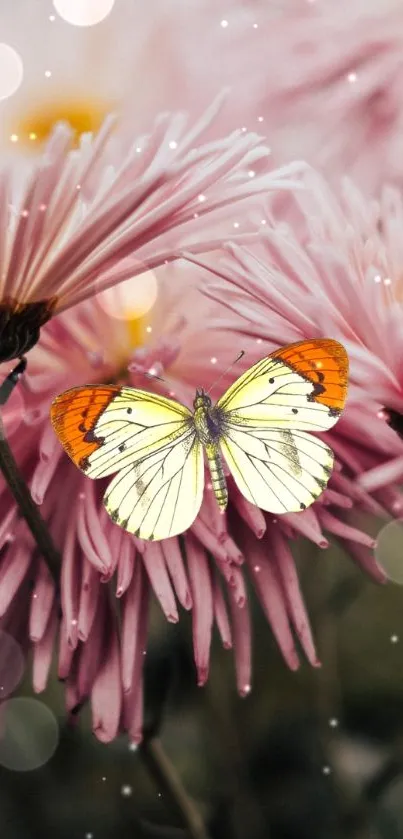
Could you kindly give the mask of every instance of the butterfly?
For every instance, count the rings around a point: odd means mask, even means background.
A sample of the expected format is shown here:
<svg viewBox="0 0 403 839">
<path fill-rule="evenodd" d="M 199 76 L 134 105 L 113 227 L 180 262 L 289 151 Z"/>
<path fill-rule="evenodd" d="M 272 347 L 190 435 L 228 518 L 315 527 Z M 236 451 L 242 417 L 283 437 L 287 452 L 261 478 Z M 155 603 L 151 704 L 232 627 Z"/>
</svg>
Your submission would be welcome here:
<svg viewBox="0 0 403 839">
<path fill-rule="evenodd" d="M 184 532 L 194 522 L 202 503 L 204 488 L 204 452 L 210 469 L 212 489 L 220 509 L 224 512 L 228 501 L 228 489 L 223 464 L 223 457 L 241 493 L 254 505 L 275 514 L 304 510 L 320 496 L 330 478 L 334 457 L 332 451 L 323 440 L 307 432 L 328 430 L 335 424 L 345 404 L 348 382 L 348 357 L 343 345 L 331 339 L 312 339 L 285 346 L 257 362 L 234 382 L 214 406 L 204 389 L 197 389 L 192 411 L 177 401 L 136 388 L 114 385 L 91 385 L 73 388 L 56 397 L 51 406 L 51 419 L 57 435 L 70 458 L 89 477 L 95 479 L 115 474 L 104 495 L 104 504 L 113 521 L 126 530 L 145 540 L 161 540 Z"/>
</svg>

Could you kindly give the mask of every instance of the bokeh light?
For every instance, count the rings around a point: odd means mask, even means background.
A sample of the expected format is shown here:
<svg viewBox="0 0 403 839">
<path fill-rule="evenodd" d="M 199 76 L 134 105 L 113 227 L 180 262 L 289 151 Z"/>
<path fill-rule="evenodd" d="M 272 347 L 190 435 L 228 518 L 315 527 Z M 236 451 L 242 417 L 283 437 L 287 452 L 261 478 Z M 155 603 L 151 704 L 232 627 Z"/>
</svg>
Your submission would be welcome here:
<svg viewBox="0 0 403 839">
<path fill-rule="evenodd" d="M 374 550 L 376 559 L 390 580 L 401 585 L 403 584 L 403 520 L 396 519 L 388 523 L 382 528 L 377 537 L 377 543 Z"/>
<path fill-rule="evenodd" d="M 115 0 L 53 0 L 53 4 L 60 17 L 70 24 L 83 27 L 95 25 L 99 23 L 106 18 L 113 8 Z"/>
<path fill-rule="evenodd" d="M 15 689 L 18 685 L 23 675 L 25 666 L 24 656 L 21 648 L 15 639 L 7 633 L 0 629 L 0 700 L 7 698 Z"/>
<path fill-rule="evenodd" d="M 0 100 L 6 99 L 13 95 L 21 85 L 23 78 L 23 63 L 21 58 L 17 52 L 10 46 L 4 43 L 0 43 Z"/>
<path fill-rule="evenodd" d="M 121 283 L 99 294 L 99 302 L 101 306 L 108 315 L 123 320 L 134 320 L 142 317 L 152 308 L 156 301 L 158 293 L 158 286 L 155 274 L 151 271 L 147 271 L 139 275 Z"/>
<path fill-rule="evenodd" d="M 0 707 L 0 766 L 16 771 L 28 771 L 36 769 L 48 762 L 56 750 L 59 740 L 59 728 L 55 717 L 51 710 L 43 703 L 38 700 L 24 697 L 18 697 L 5 701 Z"/>
</svg>

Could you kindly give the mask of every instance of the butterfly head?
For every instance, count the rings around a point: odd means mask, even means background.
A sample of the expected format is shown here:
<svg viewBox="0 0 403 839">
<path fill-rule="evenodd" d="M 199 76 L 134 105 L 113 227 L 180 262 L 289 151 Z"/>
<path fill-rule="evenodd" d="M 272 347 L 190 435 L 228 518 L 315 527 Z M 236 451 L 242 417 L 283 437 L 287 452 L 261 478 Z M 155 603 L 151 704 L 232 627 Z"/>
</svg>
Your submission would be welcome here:
<svg viewBox="0 0 403 839">
<path fill-rule="evenodd" d="M 196 390 L 195 400 L 194 398 L 193 406 L 195 410 L 202 407 L 206 408 L 211 407 L 211 399 L 208 395 L 202 388 Z"/>
</svg>

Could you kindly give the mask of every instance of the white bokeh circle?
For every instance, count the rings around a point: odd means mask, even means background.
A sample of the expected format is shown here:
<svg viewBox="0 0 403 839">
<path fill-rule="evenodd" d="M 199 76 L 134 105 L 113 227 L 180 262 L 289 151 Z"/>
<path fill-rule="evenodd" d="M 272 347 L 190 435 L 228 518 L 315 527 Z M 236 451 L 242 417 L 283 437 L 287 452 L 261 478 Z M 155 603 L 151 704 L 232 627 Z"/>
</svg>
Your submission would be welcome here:
<svg viewBox="0 0 403 839">
<path fill-rule="evenodd" d="M 98 24 L 108 16 L 114 5 L 115 0 L 53 0 L 53 4 L 60 17 L 67 22 L 73 25 L 83 27 L 92 26 Z"/>
<path fill-rule="evenodd" d="M 44 703 L 38 700 L 24 697 L 17 697 L 6 701 L 0 705 L 0 765 L 8 769 L 16 771 L 32 771 L 42 766 L 50 760 L 56 750 L 59 740 L 59 726 L 53 713 Z"/>
<path fill-rule="evenodd" d="M 142 317 L 150 311 L 156 302 L 158 294 L 158 284 L 155 274 L 150 270 L 140 274 L 98 294 L 98 302 L 102 309 L 111 317 L 121 320 L 134 320 Z"/>
<path fill-rule="evenodd" d="M 385 525 L 379 532 L 374 550 L 375 558 L 386 574 L 389 580 L 401 585 L 403 584 L 403 521 L 398 518 Z"/>
<path fill-rule="evenodd" d="M 21 58 L 17 52 L 9 45 L 4 43 L 0 43 L 0 100 L 6 99 L 12 96 L 21 85 L 23 78 L 23 63 Z"/>
</svg>

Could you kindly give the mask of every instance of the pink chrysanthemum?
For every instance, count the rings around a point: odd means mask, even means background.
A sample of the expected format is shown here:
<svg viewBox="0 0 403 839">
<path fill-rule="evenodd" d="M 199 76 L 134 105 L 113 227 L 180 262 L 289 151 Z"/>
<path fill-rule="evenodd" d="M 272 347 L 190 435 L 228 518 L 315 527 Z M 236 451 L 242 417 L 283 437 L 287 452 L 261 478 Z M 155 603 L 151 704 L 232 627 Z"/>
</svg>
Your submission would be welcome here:
<svg viewBox="0 0 403 839">
<path fill-rule="evenodd" d="M 403 508 L 403 499 L 398 487 L 403 478 L 403 442 L 390 426 L 403 430 L 402 332 L 403 298 L 401 279 L 403 259 L 400 232 L 403 221 L 403 198 L 397 190 L 385 187 L 379 202 L 367 202 L 351 182 L 344 179 L 338 198 L 320 175 L 311 170 L 303 178 L 307 188 L 296 195 L 290 222 L 279 221 L 273 209 L 262 221 L 260 242 L 252 250 L 229 244 L 226 256 L 213 263 L 209 259 L 189 258 L 196 264 L 210 270 L 220 280 L 204 284 L 204 291 L 216 304 L 210 319 L 212 353 L 217 356 L 220 339 L 227 346 L 249 348 L 250 361 L 280 345 L 304 338 L 326 336 L 337 339 L 346 347 L 350 362 L 348 403 L 342 418 L 326 437 L 336 453 L 339 465 L 322 500 L 297 519 L 300 524 L 309 517 L 318 526 L 343 539 L 350 553 L 377 580 L 382 576 L 374 561 L 369 541 L 351 530 L 351 506 L 358 507 L 378 515 L 399 515 Z M 325 503 L 334 493 L 335 508 L 330 511 Z M 190 352 L 189 365 L 195 362 Z M 217 303 L 223 304 L 217 313 Z"/>
<path fill-rule="evenodd" d="M 220 225 L 232 215 L 234 203 L 261 192 L 288 185 L 285 175 L 294 173 L 298 167 L 289 167 L 272 174 L 262 172 L 262 163 L 268 152 L 258 135 L 236 131 L 223 139 L 200 144 L 203 136 L 220 107 L 222 96 L 188 132 L 183 114 L 159 116 L 151 133 L 135 139 L 121 160 L 122 137 L 110 135 L 115 121 L 109 117 L 96 137 L 82 135 L 79 149 L 70 149 L 73 133 L 64 123 L 56 127 L 42 156 L 34 162 L 10 161 L 0 173 L 0 361 L 16 357 L 31 347 L 37 340 L 40 326 L 51 316 L 104 289 L 178 257 L 183 246 L 200 253 L 220 244 Z"/>
<path fill-rule="evenodd" d="M 208 483 L 199 517 L 184 537 L 185 560 L 177 537 L 158 543 L 144 543 L 114 525 L 101 504 L 106 481 L 90 481 L 77 470 L 63 452 L 47 417 L 53 396 L 75 384 L 118 380 L 144 387 L 143 371 L 169 378 L 168 391 L 190 406 L 197 386 L 209 387 L 243 347 L 247 366 L 276 346 L 303 337 L 327 334 L 344 340 L 346 333 L 337 331 L 340 314 L 321 290 L 319 273 L 305 248 L 286 230 L 272 226 L 261 246 L 264 260 L 236 246 L 223 266 L 223 277 L 230 279 L 212 293 L 223 298 L 223 309 L 215 324 L 207 301 L 193 288 L 187 288 L 179 307 L 160 299 L 160 315 L 145 332 L 149 339 L 143 347 L 133 340 L 133 321 L 116 318 L 118 289 L 112 289 L 60 315 L 44 327 L 40 341 L 30 354 L 24 394 L 25 407 L 18 429 L 9 422 L 10 444 L 61 553 L 61 623 L 59 629 L 59 676 L 65 680 L 69 710 L 91 697 L 94 731 L 101 740 L 110 741 L 123 726 L 134 740 L 140 740 L 142 724 L 142 664 L 146 645 L 149 596 L 153 590 L 168 621 L 178 621 L 178 603 L 192 611 L 195 661 L 200 685 L 208 678 L 211 632 L 215 622 L 225 648 L 234 647 L 238 689 L 245 696 L 251 687 L 251 633 L 245 574 L 251 579 L 288 666 L 298 668 L 294 632 L 312 665 L 318 663 L 291 550 L 291 542 L 301 534 L 323 549 L 329 545 L 324 530 L 340 539 L 357 562 L 377 581 L 385 580 L 372 555 L 373 540 L 355 526 L 350 516 L 353 506 L 379 515 L 391 506 L 390 492 L 372 495 L 357 484 L 356 477 L 368 464 L 385 462 L 385 452 L 403 449 L 400 440 L 371 408 L 357 404 L 354 380 L 347 411 L 328 438 L 339 460 L 327 490 L 314 506 L 302 513 L 274 517 L 247 503 L 229 477 L 229 514 L 221 516 Z M 36 692 L 45 687 L 60 618 L 53 585 L 43 562 L 36 558 L 31 538 L 4 486 L 1 497 L 4 516 L 0 530 L 0 627 L 22 639 L 28 635 L 33 643 L 33 678 Z M 317 277 L 317 295 L 307 294 L 310 276 Z M 205 327 L 213 325 L 207 343 Z M 176 321 L 168 312 L 180 310 Z M 68 523 L 66 527 L 66 498 L 68 502 Z"/>
</svg>

